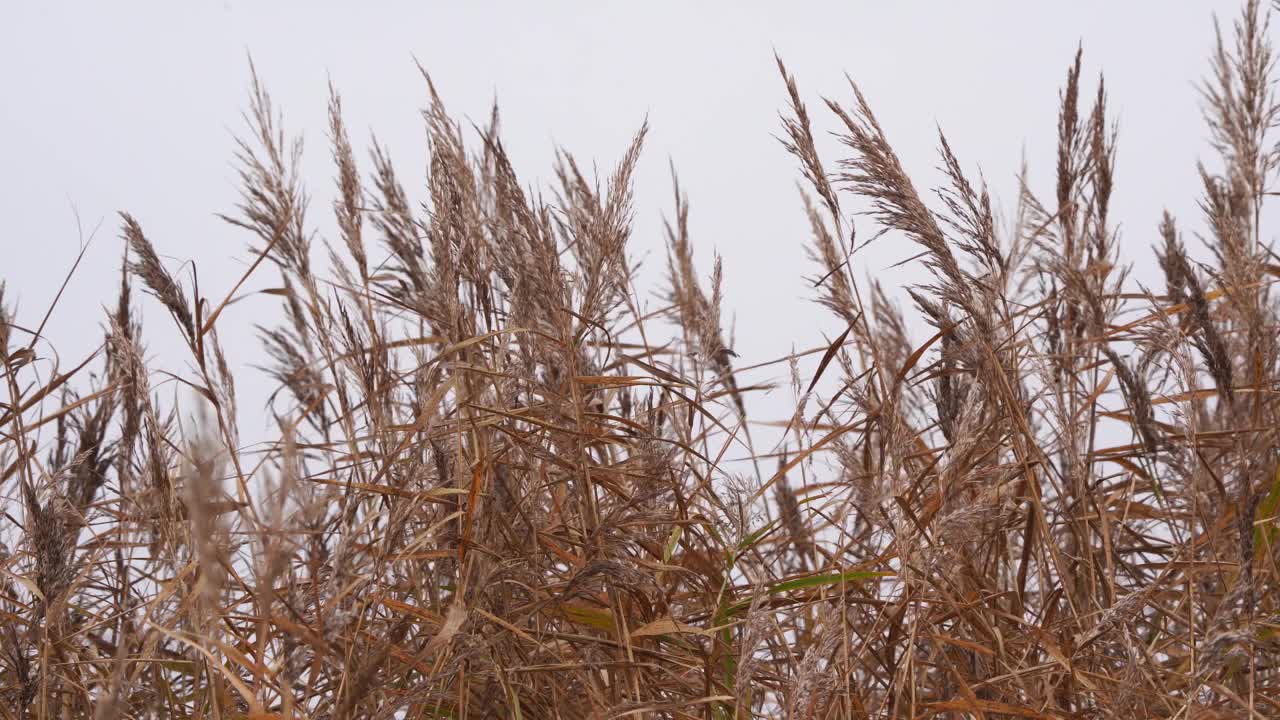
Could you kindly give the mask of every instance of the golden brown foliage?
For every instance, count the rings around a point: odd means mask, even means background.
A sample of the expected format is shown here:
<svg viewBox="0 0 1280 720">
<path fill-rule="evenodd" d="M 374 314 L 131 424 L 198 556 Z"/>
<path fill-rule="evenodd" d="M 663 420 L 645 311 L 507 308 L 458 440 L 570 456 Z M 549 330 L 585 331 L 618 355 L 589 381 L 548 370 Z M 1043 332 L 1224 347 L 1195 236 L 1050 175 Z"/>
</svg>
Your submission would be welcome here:
<svg viewBox="0 0 1280 720">
<path fill-rule="evenodd" d="M 945 186 L 922 195 L 856 84 L 849 102 L 827 100 L 847 157 L 824 165 L 798 84 L 779 60 L 786 96 L 781 143 L 799 162 L 817 302 L 849 329 L 824 346 L 814 375 L 802 378 L 796 353 L 755 367 L 789 365 L 797 403 L 776 453 L 756 452 L 750 433 L 747 386 L 721 323 L 721 266 L 701 277 L 679 186 L 667 230 L 669 273 L 659 313 L 646 312 L 630 254 L 632 178 L 646 135 L 642 126 L 610 175 L 597 181 L 561 152 L 548 200 L 521 185 L 502 144 L 497 114 L 469 140 L 428 81 L 429 202 L 415 209 L 381 145 L 360 168 L 335 92 L 329 106 L 337 232 L 317 259 L 299 155 L 255 73 L 247 137 L 238 148 L 242 202 L 225 220 L 252 233 L 252 259 L 242 280 L 213 296 L 169 271 L 134 216 L 124 214 L 125 272 L 100 350 L 69 371 L 0 300 L 0 485 L 8 502 L 0 559 L 0 717 L 333 718 L 963 718 L 1280 717 L 1280 569 L 1276 549 L 1280 486 L 1276 261 L 1259 224 L 1279 161 L 1271 131 L 1278 117 L 1266 12 L 1251 0 L 1227 37 L 1219 40 L 1203 95 L 1218 165 L 1201 167 L 1210 265 L 1190 260 L 1172 216 L 1149 219 L 1167 286 L 1160 292 L 1128 283 L 1111 217 L 1116 140 L 1102 83 L 1089 101 L 1076 55 L 1061 95 L 1054 192 L 1044 201 L 1024 182 L 1015 223 L 1005 227 L 944 137 L 938 139 Z M 274 265 L 285 322 L 261 329 L 266 369 L 280 385 L 269 406 L 279 434 L 266 446 L 241 446 L 233 374 L 216 334 L 223 307 Z M 913 342 L 900 310 L 880 286 L 859 281 L 853 228 L 841 205 L 865 208 L 881 234 L 916 242 L 931 284 L 910 289 L 915 311 L 937 332 Z M 131 294 L 137 279 L 173 318 L 191 355 L 187 368 L 163 374 L 194 390 L 188 410 L 160 405 Z"/>
</svg>

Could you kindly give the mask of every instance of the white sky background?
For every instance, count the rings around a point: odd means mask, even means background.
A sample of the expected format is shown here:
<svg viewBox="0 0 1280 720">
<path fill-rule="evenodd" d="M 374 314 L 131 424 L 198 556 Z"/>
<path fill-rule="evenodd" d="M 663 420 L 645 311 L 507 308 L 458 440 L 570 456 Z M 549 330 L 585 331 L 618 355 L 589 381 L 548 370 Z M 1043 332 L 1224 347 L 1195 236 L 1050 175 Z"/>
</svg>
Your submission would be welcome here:
<svg viewBox="0 0 1280 720">
<path fill-rule="evenodd" d="M 195 260 L 203 296 L 220 299 L 245 268 L 247 234 L 213 217 L 232 210 L 238 194 L 232 156 L 248 94 L 250 52 L 290 131 L 304 135 L 312 227 L 331 230 L 332 173 L 325 116 L 329 80 L 341 91 L 353 142 L 360 149 L 373 130 L 389 148 L 414 201 L 423 200 L 425 87 L 412 59 L 428 68 L 451 112 L 483 122 L 495 94 L 503 112 L 503 138 L 525 183 L 546 183 L 557 144 L 608 171 L 647 113 L 652 128 L 637 177 L 633 256 L 648 256 L 646 278 L 663 271 L 661 216 L 672 209 L 667 160 L 674 161 L 691 202 L 691 228 L 703 273 L 710 275 L 714 250 L 724 257 L 726 318 L 735 318 L 739 363 L 756 363 L 816 345 L 843 329 L 809 299 L 808 226 L 795 189 L 797 166 L 775 139 L 786 94 L 772 59 L 775 48 L 796 76 L 819 130 L 836 129 L 819 97 L 850 98 L 844 72 L 858 80 L 900 156 L 921 185 L 936 177 L 936 126 L 941 126 L 968 171 L 982 169 L 1007 216 L 1014 206 L 1015 174 L 1025 149 L 1035 189 L 1051 201 L 1058 92 L 1078 42 L 1085 48 L 1084 93 L 1091 98 L 1099 71 L 1105 71 L 1113 116 L 1121 123 L 1113 216 L 1120 225 L 1123 255 L 1154 282 L 1151 247 L 1162 207 L 1174 210 L 1185 230 L 1199 230 L 1197 159 L 1212 160 L 1196 89 L 1213 43 L 1211 13 L 1230 25 L 1239 2 L 905 3 L 862 1 L 792 7 L 792 3 L 361 3 L 224 2 L 15 3 L 6 8 L 0 54 L 0 212 L 7 302 L 19 301 L 21 322 L 37 323 L 81 247 L 76 212 L 88 233 L 101 224 L 48 329 L 66 370 L 101 340 L 102 305 L 113 302 L 119 279 L 118 209 L 133 212 L 172 270 Z M 252 324 L 274 319 L 279 298 L 259 296 L 228 309 L 218 324 L 234 366 L 261 360 Z M 890 288 L 922 279 L 917 268 L 886 269 L 917 251 L 901 237 L 887 235 L 854 258 L 858 274 L 878 276 Z M 153 367 L 185 368 L 175 329 L 158 302 L 141 300 Z M 262 374 L 249 368 L 238 379 L 244 440 L 261 439 L 262 401 L 271 387 Z M 756 419 L 783 418 L 790 410 L 786 387 L 752 404 Z M 267 268 L 248 283 L 251 290 L 276 286 L 275 270 Z M 832 171 L 844 151 L 825 139 L 824 160 Z M 863 219 L 859 236 L 870 237 L 871 222 Z M 1204 254 L 1188 231 L 1192 254 Z M 786 381 L 783 364 L 772 377 Z"/>
</svg>

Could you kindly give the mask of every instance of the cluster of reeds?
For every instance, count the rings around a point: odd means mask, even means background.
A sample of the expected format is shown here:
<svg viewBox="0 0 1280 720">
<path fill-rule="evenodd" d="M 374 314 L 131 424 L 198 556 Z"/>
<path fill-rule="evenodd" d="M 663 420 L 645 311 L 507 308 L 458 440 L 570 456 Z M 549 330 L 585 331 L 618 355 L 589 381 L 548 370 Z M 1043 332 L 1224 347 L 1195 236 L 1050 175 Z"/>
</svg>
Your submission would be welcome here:
<svg viewBox="0 0 1280 720">
<path fill-rule="evenodd" d="M 13 317 L 0 300 L 0 485 L 7 506 L 0 538 L 0 716 L 8 718 L 998 718 L 1280 717 L 1280 610 L 1277 302 L 1269 290 L 1280 269 L 1259 222 L 1280 158 L 1270 132 L 1278 116 L 1266 13 L 1252 0 L 1218 44 L 1203 92 L 1216 160 L 1201 168 L 1203 227 L 1211 262 L 1193 261 L 1173 216 L 1130 222 L 1132 240 L 1150 237 L 1166 280 L 1163 289 L 1128 282 L 1110 210 L 1117 139 L 1102 85 L 1087 91 L 1077 55 L 1061 92 L 1055 187 L 1042 194 L 1024 181 L 1015 219 L 997 222 L 987 192 L 940 136 L 944 184 L 929 197 L 916 187 L 856 85 L 848 101 L 826 100 L 846 157 L 824 165 L 800 89 L 779 61 L 788 101 L 780 137 L 802 172 L 818 302 L 848 329 L 815 351 L 816 371 L 802 375 L 798 353 L 743 369 L 721 326 L 721 267 L 698 269 L 679 186 L 667 226 L 669 278 L 652 313 L 628 247 L 643 126 L 612 172 L 597 180 L 563 152 L 545 196 L 520 183 L 503 148 L 496 108 L 485 128 L 463 129 L 428 85 L 429 202 L 414 208 L 384 147 L 359 158 L 349 139 L 337 93 L 329 105 L 337 237 L 316 236 L 293 142 L 256 77 L 239 157 L 242 203 L 224 218 L 254 238 L 241 282 L 213 293 L 165 266 L 139 220 L 123 214 L 124 270 L 100 348 L 71 367 L 57 366 L 39 323 Z M 280 383 L 268 406 L 279 432 L 269 444 L 245 444 L 238 429 L 235 381 L 216 331 L 225 306 L 273 272 L 285 322 L 261 329 L 266 370 Z M 910 289 L 914 307 L 937 332 L 912 340 L 890 294 L 865 280 L 851 237 L 850 210 L 863 209 L 882 233 L 914 242 L 932 282 Z M 747 371 L 761 366 L 790 374 L 797 401 L 776 448 L 755 448 Z M 167 372 L 149 366 L 138 308 L 159 303 L 191 351 L 188 366 Z M 158 386 L 177 383 L 190 403 L 165 402 Z"/>
</svg>

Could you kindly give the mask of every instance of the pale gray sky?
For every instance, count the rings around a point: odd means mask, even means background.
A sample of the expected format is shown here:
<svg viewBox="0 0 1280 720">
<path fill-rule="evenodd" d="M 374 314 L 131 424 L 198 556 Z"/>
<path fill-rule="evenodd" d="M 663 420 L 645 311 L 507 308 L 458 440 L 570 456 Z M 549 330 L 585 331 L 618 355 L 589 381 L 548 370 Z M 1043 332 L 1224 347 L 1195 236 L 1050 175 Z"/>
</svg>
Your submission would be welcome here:
<svg viewBox="0 0 1280 720">
<path fill-rule="evenodd" d="M 726 311 L 737 319 L 737 350 L 745 363 L 771 359 L 840 330 L 808 297 L 807 225 L 795 190 L 796 166 L 774 139 L 785 94 L 772 59 L 775 48 L 796 75 L 820 129 L 835 129 L 818 96 L 849 98 L 844 72 L 859 82 L 908 168 L 932 178 L 939 125 L 969 170 L 980 166 L 1005 209 L 1013 206 L 1014 175 L 1025 149 L 1035 187 L 1051 197 L 1056 103 L 1067 65 L 1082 42 L 1089 92 L 1103 70 L 1121 132 L 1114 211 L 1127 257 L 1149 271 L 1154 226 L 1166 205 L 1189 227 L 1198 227 L 1196 159 L 1209 156 L 1196 88 L 1212 45 L 1212 12 L 1230 22 L 1238 2 L 906 3 L 651 2 L 361 3 L 224 1 L 214 2 L 13 3 L 7 8 L 0 54 L 0 168 L 0 217 L 4 217 L 4 278 L 26 321 L 38 320 L 80 247 L 74 207 L 88 231 L 102 224 L 49 332 L 64 353 L 84 353 L 100 339 L 101 306 L 114 298 L 120 252 L 116 211 L 128 209 L 171 263 L 196 262 L 203 294 L 220 297 L 242 272 L 246 235 L 213 217 L 232 208 L 238 194 L 230 155 L 247 96 L 249 53 L 284 115 L 286 130 L 304 135 L 313 224 L 328 229 L 331 169 L 325 131 L 328 80 L 342 92 L 354 141 L 360 144 L 375 130 L 420 200 L 426 143 L 418 111 L 426 95 L 413 58 L 427 67 L 453 113 L 483 119 L 495 94 L 503 111 L 504 139 L 526 183 L 548 179 L 556 144 L 609 168 L 647 113 L 653 128 L 638 175 L 634 253 L 648 253 L 651 278 L 662 266 L 661 214 L 671 209 L 667 162 L 674 161 L 691 201 L 691 230 L 709 274 L 713 249 L 724 255 Z M 235 306 L 218 325 L 231 353 L 257 347 L 251 324 L 273 314 L 277 301 L 265 295 Z M 884 270 L 916 250 L 891 235 L 859 254 L 857 268 L 894 286 L 917 277 L 912 269 Z M 158 306 L 146 303 L 146 338 L 160 365 L 173 361 L 177 335 Z M 267 384 L 255 373 L 240 380 L 243 409 L 257 413 Z M 825 143 L 828 167 L 843 155 L 837 143 Z M 250 285 L 269 288 L 276 278 L 265 273 Z"/>
</svg>

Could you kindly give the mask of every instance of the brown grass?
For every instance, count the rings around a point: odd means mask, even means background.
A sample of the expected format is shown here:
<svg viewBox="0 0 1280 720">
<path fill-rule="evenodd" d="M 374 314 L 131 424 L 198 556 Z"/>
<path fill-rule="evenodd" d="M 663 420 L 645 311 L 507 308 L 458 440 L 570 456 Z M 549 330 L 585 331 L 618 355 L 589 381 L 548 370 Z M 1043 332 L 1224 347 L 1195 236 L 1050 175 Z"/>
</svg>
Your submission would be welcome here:
<svg viewBox="0 0 1280 720">
<path fill-rule="evenodd" d="M 338 238 L 316 236 L 298 164 L 301 152 L 254 74 L 247 133 L 238 153 L 243 201 L 225 219 L 252 235 L 249 269 L 233 288 L 205 289 L 168 269 L 136 218 L 123 214 L 124 273 L 100 349 L 73 368 L 59 367 L 39 328 L 0 306 L 0 472 L 7 505 L 0 560 L 0 718 L 101 718 L 1213 718 L 1280 717 L 1280 567 L 1275 546 L 1280 493 L 1277 259 L 1259 226 L 1280 160 L 1271 130 L 1279 117 L 1266 13 L 1253 1 L 1220 37 L 1203 90 L 1215 159 L 1201 167 L 1208 264 L 1192 261 L 1173 217 L 1147 219 L 1167 286 L 1147 289 L 1128 280 L 1110 211 L 1117 137 L 1102 84 L 1089 93 L 1076 55 L 1061 93 L 1055 187 L 1041 196 L 1024 181 L 1014 223 L 997 222 L 988 193 L 940 135 L 941 188 L 923 195 L 856 84 L 845 101 L 826 100 L 846 157 L 823 163 L 800 88 L 779 59 L 786 94 L 781 141 L 798 162 L 812 242 L 815 299 L 848 329 L 810 354 L 822 359 L 806 378 L 795 353 L 754 366 L 789 372 L 797 404 L 776 448 L 755 448 L 746 377 L 722 325 L 721 267 L 697 269 L 686 198 L 675 185 L 662 310 L 649 314 L 629 251 L 633 175 L 646 134 L 642 126 L 613 171 L 598 180 L 561 152 L 552 188 L 535 192 L 518 180 L 502 144 L 496 108 L 486 127 L 464 131 L 429 83 L 430 202 L 413 208 L 384 147 L 356 156 L 335 91 L 329 104 Z M 223 310 L 253 277 L 277 272 L 284 322 L 262 329 L 262 365 L 280 384 L 268 407 L 279 431 L 267 445 L 242 446 L 234 380 L 216 331 Z M 933 336 L 913 339 L 888 292 L 862 280 L 848 212 L 865 207 L 879 234 L 913 241 L 932 280 L 909 292 Z M 169 374 L 147 365 L 135 282 L 171 315 L 191 355 Z M 192 391 L 184 408 L 161 403 L 155 384 L 175 379 Z"/>
</svg>

